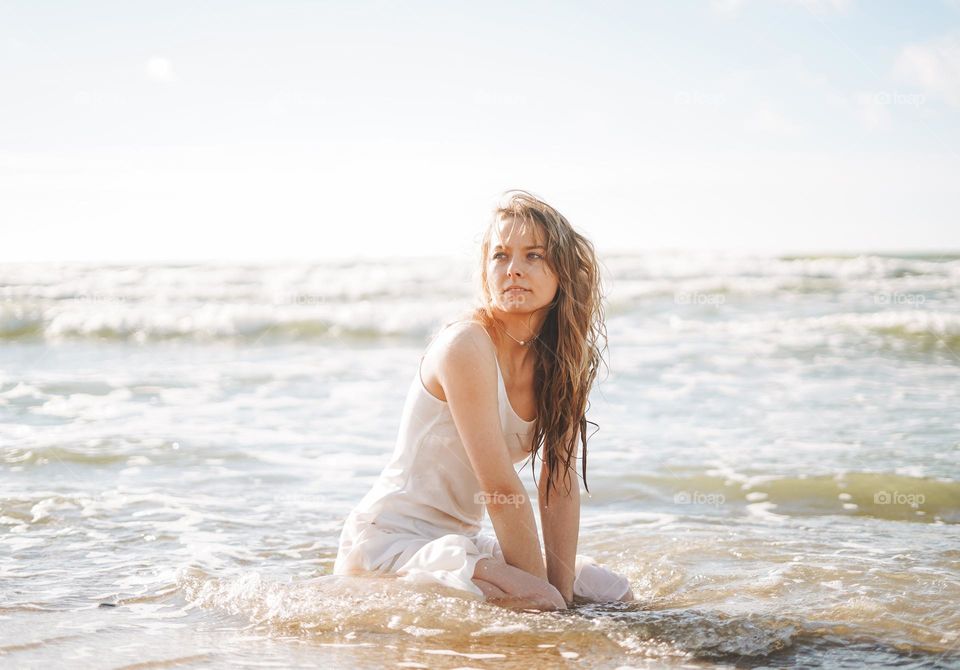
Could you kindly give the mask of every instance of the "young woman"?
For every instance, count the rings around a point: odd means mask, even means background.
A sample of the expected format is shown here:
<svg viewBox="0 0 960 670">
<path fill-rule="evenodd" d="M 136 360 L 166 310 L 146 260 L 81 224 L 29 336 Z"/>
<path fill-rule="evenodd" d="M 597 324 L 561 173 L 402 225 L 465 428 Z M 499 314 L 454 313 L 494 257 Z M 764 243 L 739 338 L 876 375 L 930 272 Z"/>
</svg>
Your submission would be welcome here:
<svg viewBox="0 0 960 670">
<path fill-rule="evenodd" d="M 333 574 L 393 573 L 405 580 L 446 585 L 505 607 L 564 610 L 575 596 L 592 601 L 633 600 L 627 579 L 577 552 L 580 504 L 578 476 L 586 470 L 586 402 L 606 343 L 598 265 L 592 245 L 554 208 L 524 191 L 510 191 L 497 209 L 481 243 L 480 305 L 464 319 L 447 324 L 428 346 L 407 396 L 395 450 L 378 481 L 348 517 L 342 532 Z M 536 484 L 545 551 L 543 555 L 531 502 L 514 466 L 529 457 L 534 464 L 539 455 L 542 465 Z M 479 533 L 484 511 L 490 515 L 496 538 Z"/>
</svg>

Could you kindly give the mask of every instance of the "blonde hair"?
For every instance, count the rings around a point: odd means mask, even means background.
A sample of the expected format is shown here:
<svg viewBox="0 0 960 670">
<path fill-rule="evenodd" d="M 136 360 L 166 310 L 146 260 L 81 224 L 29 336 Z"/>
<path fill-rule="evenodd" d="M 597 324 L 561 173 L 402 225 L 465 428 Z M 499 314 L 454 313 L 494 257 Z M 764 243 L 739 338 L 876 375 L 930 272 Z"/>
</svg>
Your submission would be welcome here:
<svg viewBox="0 0 960 670">
<path fill-rule="evenodd" d="M 551 487 L 556 487 L 561 473 L 569 493 L 571 463 L 576 457 L 578 441 L 582 444 L 582 477 L 586 491 L 587 424 L 598 425 L 586 418 L 589 394 L 601 363 L 606 366 L 607 334 L 604 320 L 602 282 L 599 264 L 592 243 L 573 228 L 564 216 L 545 202 L 526 191 L 512 190 L 506 192 L 483 236 L 480 246 L 480 294 L 482 302 L 472 313 L 473 318 L 491 328 L 497 327 L 491 309 L 492 297 L 488 286 L 486 264 L 497 222 L 508 218 L 521 223 L 535 225 L 546 248 L 546 261 L 558 280 L 557 294 L 549 307 L 539 335 L 532 345 L 536 353 L 534 383 L 538 409 L 531 450 L 531 460 L 535 465 L 537 454 L 542 450 L 548 478 L 546 496 L 547 504 Z"/>
</svg>

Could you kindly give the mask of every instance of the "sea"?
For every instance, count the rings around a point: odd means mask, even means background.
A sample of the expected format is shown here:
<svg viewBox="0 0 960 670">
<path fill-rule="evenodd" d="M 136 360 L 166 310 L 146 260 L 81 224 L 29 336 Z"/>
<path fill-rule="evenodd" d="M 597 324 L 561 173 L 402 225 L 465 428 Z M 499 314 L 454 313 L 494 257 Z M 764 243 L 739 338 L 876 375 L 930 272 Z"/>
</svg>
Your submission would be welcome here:
<svg viewBox="0 0 960 670">
<path fill-rule="evenodd" d="M 0 263 L 0 666 L 21 668 L 297 668 L 960 668 L 960 254 L 854 254 L 782 255 L 646 252 L 602 255 L 608 350 L 590 401 L 591 428 L 578 550 L 630 578 L 635 603 L 579 603 L 557 613 L 512 610 L 386 577 L 343 578 L 331 575 L 343 519 L 374 482 L 393 449 L 404 399 L 432 333 L 475 303 L 475 262 L 464 258 L 407 258 L 253 264 Z M 534 491 L 530 464 L 520 464 L 521 479 Z"/>
</svg>

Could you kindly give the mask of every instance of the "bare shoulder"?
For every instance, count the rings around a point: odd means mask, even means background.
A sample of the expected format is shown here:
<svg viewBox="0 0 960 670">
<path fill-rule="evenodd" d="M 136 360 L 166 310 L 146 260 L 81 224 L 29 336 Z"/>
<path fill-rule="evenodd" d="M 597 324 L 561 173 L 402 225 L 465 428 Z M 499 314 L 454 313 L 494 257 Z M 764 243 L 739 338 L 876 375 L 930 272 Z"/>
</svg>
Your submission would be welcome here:
<svg viewBox="0 0 960 670">
<path fill-rule="evenodd" d="M 435 368 L 441 380 L 449 379 L 451 375 L 468 374 L 476 374 L 495 364 L 495 351 L 489 336 L 479 322 L 471 321 L 461 321 L 450 325 L 442 331 L 435 342 Z"/>
<path fill-rule="evenodd" d="M 492 342 L 481 324 L 475 321 L 460 321 L 452 324 L 443 330 L 437 338 L 437 347 L 446 353 L 445 359 L 451 355 L 458 358 L 469 357 L 473 354 L 482 354 L 481 358 L 494 355 Z"/>
<path fill-rule="evenodd" d="M 421 379 L 428 390 L 434 395 L 442 400 L 447 400 L 449 386 L 472 381 L 482 385 L 490 372 L 495 386 L 495 352 L 492 342 L 480 323 L 473 321 L 461 321 L 452 324 L 443 329 L 429 346 L 421 365 Z"/>
</svg>

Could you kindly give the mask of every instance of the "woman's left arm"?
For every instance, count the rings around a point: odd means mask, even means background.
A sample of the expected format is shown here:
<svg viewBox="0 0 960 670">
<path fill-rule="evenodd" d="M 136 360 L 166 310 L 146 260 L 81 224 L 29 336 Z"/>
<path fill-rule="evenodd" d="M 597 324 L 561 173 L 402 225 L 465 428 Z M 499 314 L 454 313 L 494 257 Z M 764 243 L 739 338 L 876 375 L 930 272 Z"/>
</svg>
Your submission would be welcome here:
<svg viewBox="0 0 960 670">
<path fill-rule="evenodd" d="M 557 485 L 551 489 L 549 505 L 546 504 L 546 467 L 545 462 L 541 469 L 538 485 L 539 506 L 544 542 L 546 567 L 548 581 L 557 589 L 568 604 L 572 603 L 580 518 L 580 496 L 579 483 L 575 470 L 569 473 L 569 491 L 564 477 L 560 476 Z"/>
</svg>

